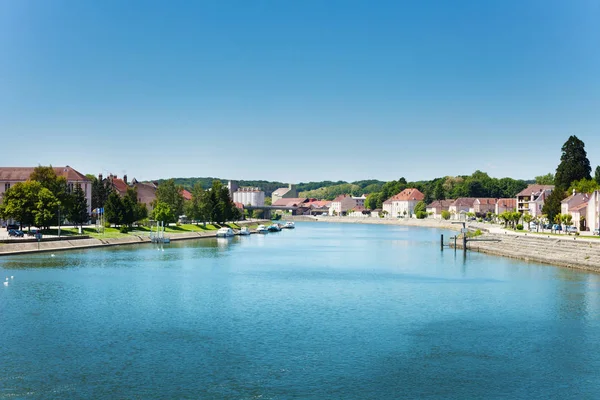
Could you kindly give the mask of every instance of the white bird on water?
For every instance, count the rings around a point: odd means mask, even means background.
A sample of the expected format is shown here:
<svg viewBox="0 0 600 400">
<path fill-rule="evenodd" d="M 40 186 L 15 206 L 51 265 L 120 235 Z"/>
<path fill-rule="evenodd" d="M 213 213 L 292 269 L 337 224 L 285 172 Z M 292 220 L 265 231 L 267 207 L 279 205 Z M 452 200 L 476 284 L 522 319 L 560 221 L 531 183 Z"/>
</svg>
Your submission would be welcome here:
<svg viewBox="0 0 600 400">
<path fill-rule="evenodd" d="M 14 279 L 14 276 L 9 277 L 12 279 Z"/>
<path fill-rule="evenodd" d="M 51 257 L 55 257 L 55 255 L 53 254 L 51 254 Z"/>
<path fill-rule="evenodd" d="M 4 286 L 8 286 L 8 281 L 5 281 L 4 284 Z"/>
</svg>

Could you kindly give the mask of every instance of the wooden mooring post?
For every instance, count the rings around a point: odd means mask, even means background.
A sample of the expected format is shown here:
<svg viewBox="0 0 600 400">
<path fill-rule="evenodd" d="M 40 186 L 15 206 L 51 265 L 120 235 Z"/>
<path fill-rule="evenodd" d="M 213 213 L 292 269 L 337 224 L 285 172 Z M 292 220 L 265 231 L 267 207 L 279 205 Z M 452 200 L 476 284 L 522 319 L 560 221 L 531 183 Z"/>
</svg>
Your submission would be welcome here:
<svg viewBox="0 0 600 400">
<path fill-rule="evenodd" d="M 443 251 L 444 247 L 444 236 L 445 235 L 441 234 L 441 242 L 440 240 L 441 247 L 441 251 Z"/>
</svg>

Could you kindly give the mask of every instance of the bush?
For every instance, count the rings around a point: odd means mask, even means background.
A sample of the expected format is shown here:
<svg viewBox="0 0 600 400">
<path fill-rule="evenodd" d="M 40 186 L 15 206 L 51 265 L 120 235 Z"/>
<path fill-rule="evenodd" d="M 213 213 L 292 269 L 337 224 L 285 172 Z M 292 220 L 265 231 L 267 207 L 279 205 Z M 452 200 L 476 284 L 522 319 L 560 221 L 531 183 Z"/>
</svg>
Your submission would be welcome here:
<svg viewBox="0 0 600 400">
<path fill-rule="evenodd" d="M 523 230 L 523 225 L 521 224 L 517 224 L 516 227 L 517 230 Z"/>
<path fill-rule="evenodd" d="M 419 219 L 423 219 L 427 217 L 427 212 L 423 211 L 417 211 L 416 214 L 416 218 Z"/>
<path fill-rule="evenodd" d="M 119 227 L 119 232 L 122 233 L 128 233 L 128 229 L 127 226 L 123 225 L 121 225 L 120 229 Z"/>
<path fill-rule="evenodd" d="M 449 220 L 451 215 L 449 211 L 443 210 L 441 214 L 441 215 L 444 220 Z"/>
<path fill-rule="evenodd" d="M 109 228 L 111 227 L 111 223 L 107 221 L 105 223 L 104 221 L 104 226 L 105 228 Z"/>
</svg>

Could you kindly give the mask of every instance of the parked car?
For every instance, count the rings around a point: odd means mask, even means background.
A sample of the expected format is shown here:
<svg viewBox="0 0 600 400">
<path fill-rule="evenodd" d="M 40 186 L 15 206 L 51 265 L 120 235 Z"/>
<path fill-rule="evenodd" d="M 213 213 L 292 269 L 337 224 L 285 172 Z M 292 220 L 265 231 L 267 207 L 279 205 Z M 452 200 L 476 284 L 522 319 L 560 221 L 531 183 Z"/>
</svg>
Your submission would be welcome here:
<svg viewBox="0 0 600 400">
<path fill-rule="evenodd" d="M 600 229 L 596 228 L 595 230 L 594 228 L 593 235 L 600 235 Z"/>
<path fill-rule="evenodd" d="M 552 230 L 557 231 L 562 231 L 562 226 L 559 224 L 555 224 L 552 226 Z"/>
<path fill-rule="evenodd" d="M 40 230 L 38 229 L 31 229 L 31 230 L 27 232 L 27 236 L 36 236 L 39 232 L 40 234 Z"/>
<path fill-rule="evenodd" d="M 548 223 L 543 225 L 543 229 L 552 229 L 552 224 Z"/>
<path fill-rule="evenodd" d="M 574 226 L 567 226 L 566 228 L 566 232 L 571 233 L 576 233 L 578 231 L 576 227 Z"/>
<path fill-rule="evenodd" d="M 14 237 L 23 237 L 24 235 L 23 231 L 12 229 L 8 231 L 9 236 Z"/>
<path fill-rule="evenodd" d="M 529 226 L 530 230 L 532 230 L 532 231 L 537 229 L 537 224 L 535 222 L 531 222 Z"/>
</svg>

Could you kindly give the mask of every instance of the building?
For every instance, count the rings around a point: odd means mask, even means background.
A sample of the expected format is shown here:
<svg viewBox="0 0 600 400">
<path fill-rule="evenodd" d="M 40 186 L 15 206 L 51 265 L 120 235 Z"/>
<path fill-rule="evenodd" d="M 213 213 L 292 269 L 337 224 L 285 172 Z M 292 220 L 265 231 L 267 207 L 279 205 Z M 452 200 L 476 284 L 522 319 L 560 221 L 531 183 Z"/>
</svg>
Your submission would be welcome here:
<svg viewBox="0 0 600 400">
<path fill-rule="evenodd" d="M 329 210 L 329 215 L 344 215 L 348 211 L 356 207 L 356 202 L 351 196 L 347 195 L 340 195 L 333 200 L 330 205 Z"/>
<path fill-rule="evenodd" d="M 554 188 L 554 185 L 544 185 L 532 184 L 516 195 L 517 207 L 517 211 L 523 213 L 527 212 L 534 217 L 541 215 L 545 199 L 549 196 Z"/>
<path fill-rule="evenodd" d="M 238 202 L 246 205 L 250 205 L 256 207 L 265 206 L 265 193 L 257 187 L 240 187 L 234 192 L 232 197 L 234 202 Z"/>
<path fill-rule="evenodd" d="M 593 232 L 600 228 L 600 191 L 597 190 L 589 195 L 586 218 L 586 225 L 587 229 Z"/>
<path fill-rule="evenodd" d="M 475 207 L 474 209 L 475 198 L 458 198 L 449 206 L 449 210 L 452 219 L 465 219 L 467 213 L 471 212 L 474 213 Z"/>
<path fill-rule="evenodd" d="M 131 183 L 131 186 L 136 190 L 139 203 L 145 204 L 149 214 L 153 211 L 153 205 L 156 199 L 156 192 L 158 185 L 156 182 L 143 183 L 138 181 L 134 178 Z"/>
<path fill-rule="evenodd" d="M 355 200 L 357 208 L 358 207 L 364 207 L 365 203 L 366 197 L 367 196 L 363 195 L 359 197 L 352 197 L 353 200 Z"/>
<path fill-rule="evenodd" d="M 414 208 L 418 202 L 423 201 L 425 197 L 418 189 L 412 188 L 407 188 L 383 202 L 383 208 L 393 219 L 402 216 L 411 217 L 414 213 Z"/>
<path fill-rule="evenodd" d="M 516 198 L 501 198 L 503 199 L 498 199 L 497 203 L 496 203 L 494 212 L 497 216 L 505 212 L 512 212 L 516 210 L 517 201 Z"/>
<path fill-rule="evenodd" d="M 432 213 L 432 218 L 438 218 L 438 219 L 442 217 L 441 215 L 442 211 L 449 211 L 449 208 L 451 204 L 456 200 L 452 199 L 448 199 L 446 200 L 437 200 L 432 202 L 431 204 L 427 205 L 426 210 L 427 213 Z"/>
<path fill-rule="evenodd" d="M 280 188 L 276 190 L 272 193 L 272 203 L 274 203 L 283 198 L 298 198 L 298 193 L 296 187 L 296 185 L 290 184 L 289 184 L 288 188 Z"/>
<path fill-rule="evenodd" d="M 182 189 L 181 194 L 184 200 L 187 201 L 191 201 L 193 196 L 192 195 L 188 190 L 184 189 Z"/>
<path fill-rule="evenodd" d="M 485 215 L 489 212 L 494 214 L 497 201 L 497 198 L 476 198 L 473 207 L 474 211 L 473 212 L 479 216 Z"/>
<path fill-rule="evenodd" d="M 587 226 L 587 212 L 588 204 L 590 200 L 590 195 L 582 193 L 576 193 L 574 190 L 572 195 L 561 201 L 561 214 L 570 214 L 572 217 L 572 225 L 580 229 L 585 230 Z"/>
<path fill-rule="evenodd" d="M 312 215 L 323 215 L 323 213 L 328 214 L 331 203 L 331 201 L 311 199 L 306 203 L 305 203 L 309 208 L 307 214 Z"/>
<path fill-rule="evenodd" d="M 83 190 L 88 206 L 88 213 L 91 214 L 91 206 L 92 188 L 91 182 L 87 177 L 68 165 L 64 167 L 52 167 L 57 176 L 64 177 L 67 183 L 67 192 L 73 192 L 77 186 Z M 0 202 L 5 191 L 18 182 L 26 182 L 36 167 L 0 167 Z"/>
</svg>

